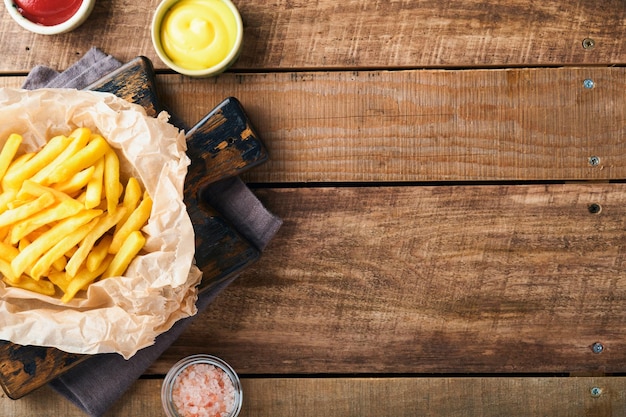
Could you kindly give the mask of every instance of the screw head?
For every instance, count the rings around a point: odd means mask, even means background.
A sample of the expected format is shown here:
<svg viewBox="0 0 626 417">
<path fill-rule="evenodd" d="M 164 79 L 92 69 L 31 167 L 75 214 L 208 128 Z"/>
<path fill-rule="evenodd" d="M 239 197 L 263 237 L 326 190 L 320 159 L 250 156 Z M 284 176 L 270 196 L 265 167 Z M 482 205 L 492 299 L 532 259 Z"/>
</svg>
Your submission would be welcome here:
<svg viewBox="0 0 626 417">
<path fill-rule="evenodd" d="M 584 88 L 589 89 L 590 89 L 594 88 L 595 84 L 593 80 L 589 79 L 585 79 L 583 82 L 583 84 Z"/>
<path fill-rule="evenodd" d="M 601 396 L 602 393 L 602 389 L 598 387 L 592 387 L 590 391 L 592 397 L 596 398 Z"/>
<path fill-rule="evenodd" d="M 604 349 L 604 347 L 601 342 L 597 342 L 592 345 L 592 351 L 597 354 L 601 353 Z"/>
<path fill-rule="evenodd" d="M 593 39 L 589 38 L 585 38 L 582 42 L 582 47 L 585 49 L 593 49 L 595 45 L 595 41 Z"/>
<path fill-rule="evenodd" d="M 593 214 L 597 214 L 601 212 L 602 208 L 599 204 L 595 203 L 591 203 L 593 204 L 588 205 L 588 209 L 589 213 Z"/>
<path fill-rule="evenodd" d="M 600 163 L 600 158 L 596 156 L 592 156 L 588 158 L 588 161 L 589 165 L 594 166 L 594 167 L 599 165 Z"/>
</svg>

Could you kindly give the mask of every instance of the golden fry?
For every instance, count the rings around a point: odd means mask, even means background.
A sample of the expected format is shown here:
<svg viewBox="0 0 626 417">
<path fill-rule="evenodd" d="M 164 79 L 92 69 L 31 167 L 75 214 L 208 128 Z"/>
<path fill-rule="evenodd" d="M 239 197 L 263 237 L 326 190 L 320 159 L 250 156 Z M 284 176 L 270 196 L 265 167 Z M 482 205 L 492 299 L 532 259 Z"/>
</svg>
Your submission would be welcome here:
<svg viewBox="0 0 626 417">
<path fill-rule="evenodd" d="M 17 282 L 17 279 L 13 273 L 10 263 L 4 259 L 0 259 L 0 273 L 11 282 Z"/>
<path fill-rule="evenodd" d="M 100 158 L 96 163 L 94 171 L 92 176 L 87 185 L 85 197 L 85 208 L 89 209 L 97 207 L 100 203 L 102 198 L 103 181 L 104 177 L 105 165 L 105 158 Z"/>
<path fill-rule="evenodd" d="M 35 292 L 50 296 L 52 296 L 56 293 L 54 286 L 50 281 L 44 280 L 37 281 L 27 276 L 23 275 L 13 281 L 7 278 L 6 276 L 3 278 L 4 282 L 11 286 L 24 289 Z"/>
<path fill-rule="evenodd" d="M 108 213 L 99 217 L 97 224 L 84 238 L 80 243 L 78 248 L 71 257 L 66 266 L 65 269 L 69 276 L 75 276 L 81 266 L 87 258 L 89 254 L 92 250 L 97 240 L 101 238 L 105 233 L 117 224 L 125 213 L 126 209 L 121 206 L 114 214 Z"/>
<path fill-rule="evenodd" d="M 56 286 L 58 287 L 65 293 L 70 282 L 71 282 L 71 278 L 67 276 L 66 272 L 60 271 L 56 271 L 58 272 L 53 272 L 48 275 L 48 280 L 52 282 Z"/>
<path fill-rule="evenodd" d="M 71 138 L 84 144 L 82 145 L 84 146 L 88 142 L 92 135 L 92 133 L 90 129 L 85 127 L 79 127 L 74 130 L 69 136 Z"/>
<path fill-rule="evenodd" d="M 11 134 L 5 143 L 0 154 L 0 181 L 2 180 L 16 154 L 18 149 L 21 144 L 23 139 L 21 135 L 15 134 Z"/>
<path fill-rule="evenodd" d="M 86 261 L 86 265 L 88 270 L 92 272 L 98 269 L 108 254 L 108 250 L 112 240 L 112 235 L 104 235 L 100 241 L 92 250 L 89 254 Z"/>
<path fill-rule="evenodd" d="M 34 157 L 35 153 L 27 153 L 16 157 L 10 165 L 2 179 L 1 185 L 3 190 L 7 190 L 11 188 L 16 188 L 14 187 L 9 187 L 6 181 L 6 174 L 13 171 L 20 169 L 24 164 Z"/>
<path fill-rule="evenodd" d="M 84 206 L 84 205 L 86 198 L 86 191 L 83 191 L 82 193 L 77 196 L 74 197 L 74 200 L 80 203 Z"/>
<path fill-rule="evenodd" d="M 152 208 L 152 200 L 148 194 L 144 192 L 144 198 L 134 211 L 130 215 L 124 224 L 115 232 L 112 243 L 109 249 L 109 253 L 116 254 L 128 236 L 134 231 L 140 230 L 146 223 L 150 216 Z"/>
<path fill-rule="evenodd" d="M 6 261 L 10 262 L 19 254 L 19 250 L 13 246 L 10 245 L 3 242 L 0 242 L 0 259 L 4 259 Z"/>
<path fill-rule="evenodd" d="M 22 252 L 29 244 L 30 246 L 31 241 L 29 238 L 25 237 L 19 241 L 18 246 L 19 252 Z"/>
<path fill-rule="evenodd" d="M 119 250 L 115 255 L 109 266 L 102 276 L 103 279 L 115 276 L 121 276 L 138 253 L 144 246 L 146 240 L 140 231 L 133 231 L 128 236 L 123 243 Z"/>
<path fill-rule="evenodd" d="M 15 224 L 12 228 L 10 235 L 10 243 L 14 245 L 18 243 L 22 238 L 45 225 L 68 218 L 77 214 L 84 209 L 84 206 L 72 199 L 68 199 L 50 207 L 34 215 Z"/>
<path fill-rule="evenodd" d="M 29 152 L 31 153 L 26 153 L 19 156 L 15 158 L 8 168 L 7 172 L 16 169 L 18 169 L 31 159 L 36 155 L 36 152 Z"/>
<path fill-rule="evenodd" d="M 88 128 L 78 128 L 68 137 L 71 140 L 68 146 L 51 162 L 45 167 L 31 177 L 32 181 L 39 183 L 43 185 L 48 185 L 50 174 L 55 171 L 62 162 L 68 159 L 81 149 L 85 147 L 89 140 L 90 132 Z"/>
<path fill-rule="evenodd" d="M 126 187 L 124 191 L 124 196 L 122 204 L 123 207 L 126 208 L 126 212 L 116 227 L 116 231 L 125 223 L 128 218 L 136 208 L 140 201 L 142 197 L 143 193 L 140 185 L 138 181 L 134 176 L 128 179 Z"/>
<path fill-rule="evenodd" d="M 112 148 L 110 148 L 105 154 L 104 179 L 105 185 L 105 192 L 107 203 L 107 211 L 112 214 L 116 211 L 120 196 L 119 179 L 119 170 L 120 172 L 119 160 L 115 152 Z"/>
<path fill-rule="evenodd" d="M 87 168 L 78 172 L 66 181 L 54 184 L 52 187 L 55 189 L 68 195 L 72 195 L 78 192 L 84 188 L 89 182 L 93 176 L 95 170 L 95 166 L 91 166 Z"/>
<path fill-rule="evenodd" d="M 25 200 L 15 199 L 14 200 L 10 202 L 7 206 L 8 211 L 9 210 L 12 210 L 22 206 L 27 203 L 29 202 L 29 200 Z"/>
<path fill-rule="evenodd" d="M 46 232 L 51 229 L 52 225 L 45 225 L 33 231 L 26 236 L 27 239 L 32 242 L 41 236 Z"/>
<path fill-rule="evenodd" d="M 64 294 L 60 300 L 64 303 L 68 303 L 78 292 L 104 273 L 114 256 L 108 255 L 103 261 L 98 269 L 92 272 L 84 268 L 80 270 L 74 278 L 72 278 L 67 287 Z"/>
<path fill-rule="evenodd" d="M 20 275 L 34 264 L 45 252 L 51 248 L 68 234 L 91 220 L 101 214 L 101 210 L 85 210 L 77 215 L 64 219 L 35 240 L 16 256 L 11 263 L 13 271 L 16 276 Z"/>
<path fill-rule="evenodd" d="M 8 171 L 5 175 L 4 179 L 10 188 L 19 188 L 24 180 L 28 179 L 34 175 L 53 161 L 55 157 L 59 155 L 69 144 L 71 139 L 61 135 L 53 138 L 38 152 L 32 158 L 17 169 Z"/>
<path fill-rule="evenodd" d="M 67 181 L 74 175 L 80 171 L 96 163 L 106 152 L 109 148 L 109 146 L 103 138 L 98 136 L 88 143 L 88 145 L 79 151 L 67 160 L 62 162 L 53 173 L 49 177 L 50 183 L 57 183 Z"/>
<path fill-rule="evenodd" d="M 67 257 L 71 257 L 76 252 L 77 248 L 76 246 L 72 248 L 66 252 L 65 256 Z"/>
<path fill-rule="evenodd" d="M 39 212 L 55 203 L 54 196 L 50 193 L 46 193 L 33 200 L 13 209 L 8 210 L 0 214 L 0 227 L 10 225 L 27 218 Z"/>
<path fill-rule="evenodd" d="M 52 267 L 53 267 L 55 271 L 64 271 L 68 262 L 66 257 L 64 255 L 59 258 L 53 262 Z"/>
<path fill-rule="evenodd" d="M 69 233 L 43 254 L 33 265 L 30 271 L 30 276 L 35 279 L 38 280 L 48 272 L 54 262 L 58 259 L 64 256 L 64 254 L 79 243 L 93 228 L 97 223 L 99 219 L 93 219 L 88 223 L 81 226 Z"/>
<path fill-rule="evenodd" d="M 17 191 L 13 189 L 10 189 L 0 194 L 0 213 L 4 212 L 8 207 L 11 202 L 15 199 L 17 195 Z"/>
<path fill-rule="evenodd" d="M 50 187 L 42 185 L 31 180 L 25 180 L 22 185 L 22 186 L 17 194 L 17 198 L 38 197 L 48 192 L 52 193 L 55 198 L 59 201 L 68 200 L 73 200 L 66 193 L 62 192 Z"/>
</svg>

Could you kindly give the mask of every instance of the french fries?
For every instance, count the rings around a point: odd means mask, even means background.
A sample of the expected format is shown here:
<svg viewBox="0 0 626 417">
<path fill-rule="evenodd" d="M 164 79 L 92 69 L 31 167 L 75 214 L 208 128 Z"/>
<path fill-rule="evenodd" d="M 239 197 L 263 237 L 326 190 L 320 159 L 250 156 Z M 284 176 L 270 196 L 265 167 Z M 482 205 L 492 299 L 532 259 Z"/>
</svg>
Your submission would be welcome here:
<svg viewBox="0 0 626 417">
<path fill-rule="evenodd" d="M 7 188 L 11 188 L 18 189 L 24 180 L 30 178 L 53 161 L 69 144 L 71 140 L 70 138 L 63 136 L 56 136 L 49 141 L 37 154 L 16 169 L 8 170 L 3 179 L 6 182 Z"/>
<path fill-rule="evenodd" d="M 15 156 L 22 141 L 22 136 L 15 134 L 11 134 L 7 140 L 0 155 L 0 181 L 4 178 L 6 172 Z"/>
<path fill-rule="evenodd" d="M 150 217 L 153 202 L 147 192 L 143 191 L 136 178 L 129 178 L 125 187 L 120 181 L 120 163 L 115 151 L 102 136 L 85 128 L 79 128 L 67 135 L 55 136 L 37 152 L 19 155 L 22 136 L 11 133 L 0 152 L 0 271 L 4 284 L 51 296 L 60 295 L 62 303 L 70 302 L 79 292 L 98 280 L 122 275 L 132 261 L 143 249 L 146 239 L 141 230 Z"/>
</svg>

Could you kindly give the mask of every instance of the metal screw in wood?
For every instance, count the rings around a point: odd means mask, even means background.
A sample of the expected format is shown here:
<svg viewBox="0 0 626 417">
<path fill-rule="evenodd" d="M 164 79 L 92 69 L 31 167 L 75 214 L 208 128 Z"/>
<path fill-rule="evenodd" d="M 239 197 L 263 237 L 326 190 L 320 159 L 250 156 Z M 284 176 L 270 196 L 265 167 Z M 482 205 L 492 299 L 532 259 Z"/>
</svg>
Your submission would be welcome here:
<svg viewBox="0 0 626 417">
<path fill-rule="evenodd" d="M 595 41 L 593 39 L 589 38 L 585 38 L 582 42 L 582 45 L 584 49 L 593 49 L 595 45 Z"/>
<path fill-rule="evenodd" d="M 600 205 L 596 203 L 593 203 L 589 205 L 588 208 L 589 213 L 593 214 L 597 214 L 601 212 L 601 208 L 602 209 Z"/>
</svg>

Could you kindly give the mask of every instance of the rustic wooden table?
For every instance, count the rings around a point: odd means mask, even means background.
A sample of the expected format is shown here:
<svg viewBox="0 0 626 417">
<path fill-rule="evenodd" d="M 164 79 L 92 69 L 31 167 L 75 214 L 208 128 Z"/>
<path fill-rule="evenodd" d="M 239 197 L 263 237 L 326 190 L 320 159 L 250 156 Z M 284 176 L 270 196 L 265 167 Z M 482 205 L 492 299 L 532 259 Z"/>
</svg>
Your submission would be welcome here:
<svg viewBox="0 0 626 417">
<path fill-rule="evenodd" d="M 244 52 L 230 72 L 212 79 L 192 79 L 168 72 L 151 47 L 148 24 L 159 1 L 101 0 L 83 27 L 67 35 L 43 36 L 23 31 L 4 11 L 0 16 L 0 86 L 19 87 L 32 67 L 41 63 L 63 71 L 94 45 L 124 62 L 143 54 L 154 62 L 161 99 L 182 119 L 194 123 L 228 95 L 240 99 L 270 152 L 270 161 L 243 176 L 265 205 L 284 220 L 284 225 L 260 259 L 229 286 L 111 410 L 107 416 L 162 416 L 159 393 L 164 372 L 183 355 L 208 352 L 227 360 L 242 377 L 245 397 L 241 416 L 618 416 L 626 409 L 626 6 L 623 0 L 524 0 L 306 1 L 300 0 L 236 1 L 245 24 Z M 45 386 L 18 401 L 0 397 L 1 416 L 82 416 L 81 411 Z M 591 348 L 601 342 L 600 354 Z"/>
</svg>

